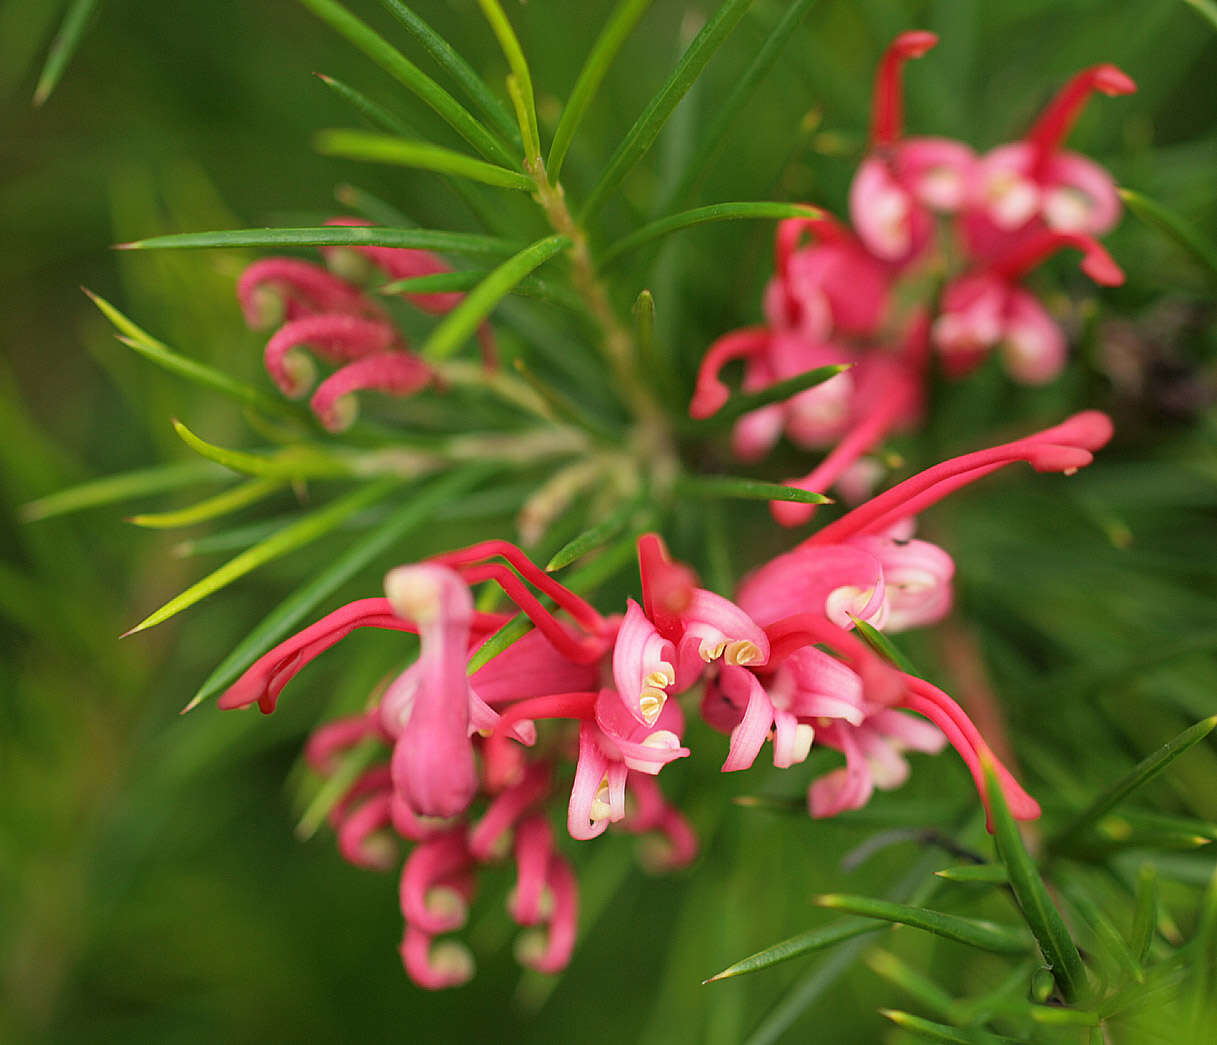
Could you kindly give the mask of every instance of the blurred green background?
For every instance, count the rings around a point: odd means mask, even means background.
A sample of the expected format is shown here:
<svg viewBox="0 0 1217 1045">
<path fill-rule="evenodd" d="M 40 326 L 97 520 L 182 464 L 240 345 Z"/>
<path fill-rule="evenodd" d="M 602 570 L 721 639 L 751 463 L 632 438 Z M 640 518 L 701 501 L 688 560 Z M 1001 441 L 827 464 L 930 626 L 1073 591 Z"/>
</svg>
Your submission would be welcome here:
<svg viewBox="0 0 1217 1045">
<path fill-rule="evenodd" d="M 324 832 L 305 846 L 294 840 L 293 769 L 304 734 L 332 705 L 356 703 L 401 656 L 380 636 L 355 637 L 310 669 L 275 716 L 177 712 L 224 653 L 326 553 L 290 556 L 147 634 L 116 641 L 129 626 L 224 558 L 174 555 L 181 534 L 135 530 L 123 516 L 183 502 L 171 495 L 34 523 L 18 521 L 19 505 L 87 478 L 190 457 L 168 424 L 176 416 L 229 446 L 251 438 L 237 410 L 147 365 L 118 343 L 78 287 L 89 286 L 181 351 L 260 383 L 259 337 L 244 330 L 231 288 L 249 253 L 114 254 L 110 243 L 162 232 L 316 221 L 336 212 L 335 186 L 350 181 L 391 201 L 423 227 L 481 230 L 475 215 L 436 177 L 321 158 L 309 146 L 315 130 L 356 120 L 312 73 L 329 73 L 371 94 L 434 140 L 451 145 L 447 129 L 302 8 L 290 2 L 179 4 L 102 0 L 60 86 L 40 110 L 29 99 L 63 7 L 10 1 L 0 8 L 0 226 L 2 534 L 0 569 L 0 1039 L 17 1042 L 466 1040 L 707 1042 L 902 1040 L 874 1011 L 902 999 L 855 957 L 804 960 L 707 988 L 698 981 L 752 951 L 828 918 L 810 903 L 818 891 L 883 892 L 905 874 L 954 861 L 897 836 L 852 870 L 840 858 L 881 831 L 935 826 L 981 844 L 970 784 L 953 756 L 916 762 L 909 786 L 833 823 L 731 805 L 732 794 L 800 794 L 807 770 L 717 776 L 722 739 L 695 725 L 690 740 L 711 755 L 663 774 L 701 832 L 706 852 L 691 870 L 660 878 L 637 870 L 628 836 L 567 845 L 583 884 L 582 938 L 573 964 L 557 981 L 520 973 L 511 955 L 506 870 L 487 876 L 468 933 L 481 967 L 471 986 L 436 996 L 417 990 L 401 974 L 396 881 L 345 866 Z M 1013 389 L 994 367 L 937 394 L 930 430 L 901 447 L 919 465 L 1094 404 L 1115 412 L 1120 436 L 1090 472 L 1072 480 L 1019 474 L 964 494 L 926 519 L 926 529 L 957 557 L 961 614 L 977 637 L 1031 790 L 1049 807 L 1074 807 L 1162 740 L 1213 710 L 1217 691 L 1217 447 L 1213 282 L 1178 246 L 1128 217 L 1107 244 L 1130 278 L 1101 302 L 1065 264 L 1056 270 L 1080 355 L 1051 389 Z M 872 71 L 886 42 L 903 28 L 934 28 L 943 42 L 907 75 L 910 132 L 959 136 L 983 149 L 1015 137 L 1077 67 L 1112 60 L 1140 84 L 1134 97 L 1093 102 L 1071 141 L 1130 186 L 1164 202 L 1212 236 L 1217 223 L 1217 30 L 1180 0 L 820 1 L 806 18 L 686 204 L 739 199 L 809 199 L 839 212 L 864 142 Z M 656 292 L 661 336 L 689 369 L 716 335 L 757 320 L 773 227 L 763 223 L 697 229 L 615 277 L 623 308 L 646 285 Z M 627 45 L 579 135 L 563 178 L 575 199 L 584 192 L 712 4 L 659 0 Z M 643 221 L 671 189 L 671 179 L 784 6 L 758 0 L 592 233 L 612 239 Z M 507 5 L 531 63 L 547 132 L 611 5 L 599 0 Z M 506 68 L 473 0 L 413 5 L 497 85 Z M 942 983 L 980 991 L 1002 973 L 959 947 L 908 935 L 891 945 Z M 1217 757 L 1210 743 L 1152 791 L 1161 808 L 1217 819 Z M 757 561 L 775 541 L 762 505 L 732 512 L 742 533 L 738 570 Z M 907 647 L 938 681 L 964 682 L 942 635 L 911 636 Z M 1185 922 L 1213 859 L 1181 855 L 1172 894 Z M 375 2 L 350 4 L 412 56 L 411 44 Z M 344 594 L 370 594 L 383 567 L 430 550 L 416 544 L 364 573 Z M 568 320 L 543 313 L 547 337 L 573 337 Z M 955 910 L 989 912 L 982 894 L 961 893 Z M 528 338 L 523 318 L 504 336 Z"/>
</svg>

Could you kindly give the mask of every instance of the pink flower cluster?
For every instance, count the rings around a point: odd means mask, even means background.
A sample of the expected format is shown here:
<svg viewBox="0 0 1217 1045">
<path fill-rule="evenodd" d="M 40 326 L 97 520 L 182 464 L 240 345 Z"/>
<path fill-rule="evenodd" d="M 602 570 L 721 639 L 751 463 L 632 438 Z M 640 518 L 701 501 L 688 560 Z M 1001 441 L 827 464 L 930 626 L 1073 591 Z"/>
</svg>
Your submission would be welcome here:
<svg viewBox="0 0 1217 1045">
<path fill-rule="evenodd" d="M 810 782 L 808 804 L 812 817 L 825 817 L 866 804 L 874 788 L 898 787 L 910 772 L 904 751 L 937 752 L 948 743 L 961 755 L 987 804 L 982 759 L 994 757 L 963 709 L 932 683 L 894 669 L 857 636 L 857 622 L 892 631 L 938 622 L 950 609 L 953 562 L 945 550 L 909 537 L 914 516 L 955 490 L 1012 462 L 1026 461 L 1039 471 L 1074 472 L 1112 435 L 1108 418 L 1090 411 L 1023 439 L 944 462 L 880 494 L 748 575 L 732 599 L 701 587 L 691 569 L 672 560 L 657 534 L 638 539 L 641 602 L 629 599 L 621 615 L 605 616 L 506 542 L 490 541 L 390 571 L 384 597 L 363 599 L 337 610 L 264 655 L 221 697 L 221 707 L 274 709 L 282 688 L 309 662 L 359 626 L 413 632 L 421 639 L 418 659 L 374 697 L 366 712 L 321 726 L 308 744 L 308 760 L 320 774 L 333 774 L 342 756 L 369 740 L 381 754 L 344 793 L 330 815 L 342 854 L 355 865 L 380 869 L 393 866 L 398 841 L 412 846 L 400 873 L 400 904 L 406 927 L 400 954 L 410 977 L 427 989 L 456 985 L 472 975 L 472 957 L 451 935 L 464 924 L 481 866 L 510 858 L 517 874 L 509 912 L 528 931 L 519 950 L 521 961 L 541 970 L 556 971 L 569 962 L 577 933 L 576 880 L 551 828 L 548 808 L 565 793 L 567 834 L 577 841 L 592 839 L 613 824 L 660 841 L 668 866 L 687 864 L 697 853 L 692 828 L 661 792 L 656 778 L 666 764 L 691 755 L 683 740 L 686 707 L 697 706 L 706 722 L 729 736 L 722 771 L 747 770 L 770 741 L 776 767 L 803 763 L 816 742 L 844 753 L 845 766 Z M 471 660 L 510 616 L 476 611 L 471 586 L 496 583 L 534 628 L 471 672 Z M 1003 790 L 1015 817 L 1034 819 L 1040 808 L 1005 769 L 998 769 Z"/>
<path fill-rule="evenodd" d="M 870 149 L 854 177 L 848 199 L 852 229 L 829 217 L 788 219 L 776 231 L 775 274 L 765 294 L 765 325 L 733 332 L 714 342 L 702 362 L 689 412 L 698 419 L 718 411 L 731 395 L 719 372 L 732 359 L 746 362 L 742 390 L 750 393 L 829 364 L 852 364 L 851 369 L 785 400 L 746 413 L 733 428 L 733 451 L 743 460 L 761 459 L 784 434 L 801 449 L 833 448 L 815 469 L 788 485 L 819 492 L 839 482 L 846 495 L 869 484 L 864 455 L 893 430 L 920 418 L 929 366 L 934 355 L 948 376 L 962 377 L 999 347 L 1010 376 L 1027 384 L 1047 382 L 1061 370 L 1067 354 L 1064 333 L 1021 280 L 1033 267 L 1064 247 L 1082 251 L 1082 270 L 1100 285 L 1119 285 L 1124 274 L 1096 240 L 1119 220 L 1120 202 L 1110 175 L 1087 158 L 1063 150 L 1062 143 L 1092 92 L 1119 95 L 1135 91 L 1135 84 L 1114 65 L 1097 65 L 1074 76 L 1023 139 L 978 156 L 965 143 L 941 138 L 903 138 L 901 66 L 935 46 L 936 35 L 913 30 L 896 38 L 880 62 L 875 91 Z M 814 507 L 790 502 L 773 502 L 774 517 L 788 526 L 808 521 Z M 926 300 L 944 279 L 937 303 Z"/>
<path fill-rule="evenodd" d="M 236 290 L 247 323 L 253 330 L 278 326 L 266 345 L 264 360 L 268 373 L 284 395 L 296 399 L 308 394 L 316 379 L 316 363 L 304 350 L 338 368 L 318 385 L 310 400 L 310 408 L 328 430 L 338 432 L 350 426 L 357 414 L 356 393 L 368 389 L 395 396 L 410 396 L 432 381 L 432 371 L 419 356 L 410 351 L 382 304 L 328 268 L 290 257 L 269 257 L 253 263 L 243 272 Z M 423 250 L 359 245 L 321 250 L 331 268 L 362 274 L 371 269 L 392 281 L 447 272 L 447 266 L 433 254 Z M 439 315 L 454 309 L 463 298 L 462 293 L 409 293 L 404 296 L 420 310 Z M 488 364 L 493 362 L 495 350 L 490 326 L 483 324 L 478 335 Z M 336 218 L 326 224 L 348 226 L 370 225 L 358 218 Z"/>
</svg>

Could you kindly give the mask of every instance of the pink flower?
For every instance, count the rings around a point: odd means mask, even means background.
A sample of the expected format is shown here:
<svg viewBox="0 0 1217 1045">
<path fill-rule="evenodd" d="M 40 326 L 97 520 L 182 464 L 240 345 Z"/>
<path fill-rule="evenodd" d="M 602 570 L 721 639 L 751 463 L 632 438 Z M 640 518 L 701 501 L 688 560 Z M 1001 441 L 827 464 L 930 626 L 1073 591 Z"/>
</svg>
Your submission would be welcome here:
<svg viewBox="0 0 1217 1045">
<path fill-rule="evenodd" d="M 969 249 L 976 254 L 987 257 L 1006 249 L 1019 233 L 1038 226 L 1071 233 L 1101 235 L 1112 228 L 1120 216 L 1120 202 L 1110 175 L 1092 161 L 1060 148 L 1090 95 L 1096 90 L 1113 97 L 1135 92 L 1135 83 L 1114 65 L 1100 64 L 1079 72 L 1056 96 L 1023 141 L 1000 146 L 978 160 L 969 185 L 965 227 Z"/>
<path fill-rule="evenodd" d="M 469 737 L 471 689 L 464 669 L 473 619 L 473 602 L 467 585 L 451 569 L 427 564 L 395 568 L 385 579 L 386 595 L 401 617 L 414 620 L 420 629 L 421 651 L 409 697 L 400 701 L 386 725 L 395 739 L 391 766 L 394 784 L 415 812 L 423 816 L 455 817 L 468 806 L 479 786 L 471 741 Z"/>
<path fill-rule="evenodd" d="M 405 351 L 387 351 L 364 357 L 337 370 L 320 385 L 310 401 L 310 407 L 328 431 L 335 432 L 348 428 L 358 415 L 358 405 L 354 393 L 363 390 L 372 390 L 398 397 L 413 395 L 431 381 L 432 371 L 420 357 Z"/>
<path fill-rule="evenodd" d="M 1064 364 L 1066 351 L 1065 337 L 1034 296 L 1017 284 L 1024 274 L 1054 252 L 1070 246 L 1083 251 L 1082 270 L 1103 286 L 1121 285 L 1125 275 L 1105 249 L 1089 236 L 1043 228 L 1028 233 L 1000 258 L 950 284 L 943 293 L 941 311 L 932 328 L 932 339 L 950 376 L 960 376 L 977 366 L 991 347 L 1004 343 L 1007 368 L 1013 377 L 1025 383 L 1041 383 L 1055 376 Z"/>
<path fill-rule="evenodd" d="M 382 353 L 398 343 L 396 330 L 385 320 L 368 319 L 347 313 L 325 313 L 307 316 L 290 321 L 280 328 L 267 343 L 264 360 L 268 372 L 283 393 L 290 398 L 298 398 L 306 393 L 315 381 L 315 368 L 311 360 L 299 350 L 303 347 L 310 347 L 329 362 L 343 362 Z"/>
<path fill-rule="evenodd" d="M 316 265 L 293 258 L 271 257 L 254 262 L 244 270 L 237 284 L 237 296 L 250 329 L 263 329 L 311 315 L 340 314 L 382 320 L 386 318 L 384 311 L 358 288 Z"/>
<path fill-rule="evenodd" d="M 909 31 L 898 36 L 889 47 L 879 66 L 875 90 L 870 155 L 861 163 L 850 189 L 850 216 L 861 240 L 875 256 L 891 263 L 905 263 L 920 253 L 930 241 L 933 228 L 933 213 L 955 213 L 962 206 L 975 157 L 971 149 L 959 142 L 940 138 L 902 139 L 903 114 L 901 72 L 906 60 L 920 57 L 937 44 L 937 35 L 923 31 Z"/>
</svg>

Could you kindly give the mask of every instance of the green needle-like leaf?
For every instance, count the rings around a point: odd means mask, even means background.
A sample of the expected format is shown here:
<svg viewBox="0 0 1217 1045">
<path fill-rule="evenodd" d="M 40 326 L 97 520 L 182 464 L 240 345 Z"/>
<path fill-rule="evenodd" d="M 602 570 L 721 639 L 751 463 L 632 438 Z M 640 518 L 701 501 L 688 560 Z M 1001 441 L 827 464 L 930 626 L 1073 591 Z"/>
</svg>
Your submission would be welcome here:
<svg viewBox="0 0 1217 1045">
<path fill-rule="evenodd" d="M 799 375 L 773 384 L 757 392 L 735 395 L 715 414 L 705 419 L 703 423 L 724 426 L 734 421 L 745 414 L 775 402 L 781 402 L 809 388 L 814 387 L 850 369 L 855 364 L 834 364 L 813 369 Z"/>
<path fill-rule="evenodd" d="M 34 92 L 33 103 L 36 107 L 41 106 L 49 97 L 61 79 L 72 57 L 78 48 L 92 15 L 98 4 L 98 0 L 71 0 L 59 29 L 53 40 Z"/>
<path fill-rule="evenodd" d="M 491 635 L 487 639 L 469 660 L 466 673 L 471 676 L 491 660 L 521 638 L 533 628 L 532 622 L 521 613 L 507 622 Z"/>
<path fill-rule="evenodd" d="M 360 488 L 318 510 L 307 515 L 238 555 L 151 614 L 124 635 L 135 634 L 161 623 L 263 565 L 314 542 L 337 527 L 347 519 L 385 497 L 401 485 L 402 479 L 393 478 L 376 481 Z"/>
<path fill-rule="evenodd" d="M 330 563 L 299 586 L 252 629 L 210 674 L 183 711 L 189 711 L 203 701 L 219 693 L 234 681 L 259 657 L 275 646 L 327 597 L 414 531 L 428 522 L 440 506 L 460 498 L 494 471 L 491 466 L 477 466 L 466 470 L 450 472 L 419 490 L 412 491 L 409 499 L 371 532 L 349 543 Z"/>
<path fill-rule="evenodd" d="M 614 537 L 626 524 L 637 505 L 637 501 L 630 501 L 608 515 L 600 522 L 573 539 L 555 553 L 545 567 L 547 572 L 552 572 L 562 569 L 588 553 L 602 546 Z"/>
<path fill-rule="evenodd" d="M 246 405 L 266 413 L 294 417 L 309 416 L 305 408 L 278 399 L 235 379 L 221 371 L 180 354 L 144 331 L 103 298 L 86 289 L 86 293 L 102 313 L 121 333 L 118 339 L 132 349 L 165 369 L 197 384 L 229 396 Z"/>
<path fill-rule="evenodd" d="M 1102 817 L 1131 793 L 1157 776 L 1189 749 L 1210 734 L 1217 725 L 1217 716 L 1211 716 L 1189 727 L 1141 762 L 1131 771 L 1108 788 L 1089 805 L 1049 839 L 1046 849 L 1050 854 L 1062 851 L 1079 842 Z"/>
<path fill-rule="evenodd" d="M 32 522 L 206 482 L 213 482 L 227 478 L 227 474 L 210 463 L 190 461 L 184 463 L 165 465 L 99 478 L 45 496 L 21 506 L 20 515 L 23 521 Z"/>
<path fill-rule="evenodd" d="M 877 932 L 885 928 L 867 920 L 850 918 L 838 921 L 831 924 L 804 932 L 766 948 L 734 963 L 703 982 L 710 983 L 766 969 L 776 964 L 830 947 L 836 944 L 868 933 Z"/>
<path fill-rule="evenodd" d="M 481 322 L 506 295 L 526 276 L 556 254 L 570 245 L 570 241 L 566 236 L 552 235 L 532 244 L 493 270 L 435 329 L 419 351 L 422 356 L 433 361 L 443 360 L 453 354 L 474 333 Z"/>
<path fill-rule="evenodd" d="M 875 652 L 906 673 L 914 675 L 918 674 L 915 668 L 909 660 L 895 645 L 890 638 L 867 622 L 851 615 L 857 633 Z"/>
<path fill-rule="evenodd" d="M 935 983 L 913 968 L 892 952 L 876 947 L 868 953 L 865 962 L 871 970 L 889 982 L 894 984 L 933 1011 L 947 1018 L 951 1018 L 955 1010 L 955 1000 Z"/>
<path fill-rule="evenodd" d="M 398 0 L 381 0 L 382 5 L 415 37 L 436 63 L 450 75 L 467 97 L 512 145 L 519 146 L 519 131 L 499 99 L 472 67 L 451 45 L 409 7 Z"/>
<path fill-rule="evenodd" d="M 408 140 L 375 132 L 344 129 L 319 131 L 315 139 L 315 146 L 321 154 L 352 159 L 397 165 L 465 178 L 493 186 L 528 191 L 536 187 L 531 179 L 521 173 L 428 143 Z"/>
<path fill-rule="evenodd" d="M 945 868 L 934 872 L 936 876 L 953 882 L 972 883 L 1003 884 L 1008 883 L 1008 874 L 1006 868 L 999 864 L 970 864 Z"/>
<path fill-rule="evenodd" d="M 1195 10 L 1209 23 L 1212 28 L 1217 29 L 1217 3 L 1212 0 L 1183 0 L 1183 2 L 1189 5 Z"/>
<path fill-rule="evenodd" d="M 672 232 L 702 224 L 730 220 L 753 219 L 769 220 L 801 217 L 812 218 L 822 216 L 822 211 L 807 205 L 761 201 L 712 204 L 675 214 L 648 224 L 610 245 L 600 254 L 598 261 L 601 267 L 608 266 L 627 252 Z"/>
<path fill-rule="evenodd" d="M 369 57 L 430 107 L 462 137 L 487 159 L 510 167 L 516 164 L 516 159 L 495 137 L 446 91 L 425 74 L 367 25 L 334 0 L 299 0 L 302 4 Z"/>
<path fill-rule="evenodd" d="M 726 0 L 694 39 L 663 86 L 647 105 L 613 155 L 580 215 L 583 224 L 600 209 L 606 199 L 650 148 L 669 117 L 720 46 L 742 18 L 753 0 Z"/>
<path fill-rule="evenodd" d="M 189 447 L 202 456 L 240 474 L 283 481 L 311 478 L 329 478 L 348 477 L 358 473 L 352 464 L 327 452 L 306 447 L 293 447 L 269 455 L 230 450 L 204 441 L 175 419 L 172 423 L 176 433 Z"/>
<path fill-rule="evenodd" d="M 163 513 L 146 513 L 131 517 L 130 522 L 141 527 L 152 528 L 172 528 L 192 525 L 199 522 L 221 517 L 261 500 L 284 487 L 286 483 L 281 479 L 259 478 L 242 483 L 214 497 L 207 499 L 187 508 Z"/>
<path fill-rule="evenodd" d="M 309 228 L 261 228 L 163 235 L 117 245 L 117 249 L 130 250 L 163 249 L 189 249 L 239 247 L 372 246 L 402 247 L 460 254 L 498 256 L 509 255 L 520 249 L 520 243 L 477 234 L 379 226 L 325 226 Z"/>
<path fill-rule="evenodd" d="M 1028 942 L 1020 931 L 1012 927 L 1001 926 L 991 922 L 943 913 L 923 908 L 860 896 L 837 894 L 817 896 L 814 901 L 817 905 L 861 916 L 907 925 L 981 949 L 997 953 L 1024 954 L 1028 951 Z"/>
<path fill-rule="evenodd" d="M 668 204 L 680 202 L 703 172 L 709 168 L 720 148 L 734 120 L 743 109 L 757 87 L 775 63 L 788 39 L 816 0 L 790 0 L 781 16 L 744 74 L 736 82 L 726 100 L 716 106 L 704 138 L 687 161 L 684 171 L 665 200 Z"/>
<path fill-rule="evenodd" d="M 343 755 L 333 773 L 328 776 L 301 816 L 295 830 L 297 838 L 303 841 L 310 839 L 324 822 L 327 816 L 376 756 L 385 750 L 384 744 L 377 737 L 368 737 L 358 743 Z"/>
<path fill-rule="evenodd" d="M 620 0 L 598 37 L 581 70 L 564 108 L 552 141 L 547 163 L 547 173 L 552 182 L 558 183 L 566 154 L 575 133 L 612 63 L 624 42 L 650 5 L 653 0 Z"/>
<path fill-rule="evenodd" d="M 1048 894 L 1046 887 L 1024 845 L 1016 823 L 1011 814 L 990 760 L 982 753 L 997 854 L 1007 869 L 1012 891 L 1027 924 L 1037 941 L 1042 954 L 1066 1000 L 1073 1003 L 1088 994 L 1087 975 L 1076 946 L 1070 936 L 1063 920 Z"/>
<path fill-rule="evenodd" d="M 1141 964 L 1145 963 L 1157 927 L 1159 904 L 1159 888 L 1157 871 L 1152 864 L 1146 863 L 1139 869 L 1134 917 L 1129 940 L 1130 949 L 1135 959 Z"/>
<path fill-rule="evenodd" d="M 514 31 L 498 0 L 478 0 L 479 6 L 492 29 L 508 62 L 522 104 L 519 121 L 526 157 L 532 162 L 540 157 L 540 146 L 532 78 L 524 55 Z"/>
<path fill-rule="evenodd" d="M 925 1040 L 947 1043 L 954 1045 L 995 1045 L 1013 1040 L 969 1028 L 956 1028 L 923 1018 L 903 1011 L 890 1009 L 879 1009 L 880 1014 L 910 1034 Z"/>
<path fill-rule="evenodd" d="M 1195 223 L 1186 220 L 1170 208 L 1133 190 L 1121 188 L 1117 192 L 1133 214 L 1144 222 L 1172 239 L 1206 268 L 1211 276 L 1217 277 L 1217 246 L 1198 230 Z"/>
<path fill-rule="evenodd" d="M 402 279 L 381 286 L 377 291 L 383 295 L 461 292 L 474 288 L 487 277 L 488 270 L 464 270 Z M 547 301 L 573 311 L 581 311 L 584 306 L 582 301 L 566 287 L 529 276 L 521 280 L 511 292 L 517 295 Z"/>
<path fill-rule="evenodd" d="M 408 138 L 415 133 L 405 122 L 356 89 L 333 77 L 318 72 L 317 77 L 337 95 L 358 111 L 369 123 L 389 133 Z"/>
<path fill-rule="evenodd" d="M 1056 1026 L 1098 1026 L 1101 1018 L 1097 1012 L 1064 1008 L 1053 1006 L 1032 1006 L 1030 1011 L 1032 1019 L 1043 1025 Z"/>
<path fill-rule="evenodd" d="M 678 477 L 677 484 L 679 491 L 690 496 L 709 498 L 725 498 L 772 501 L 786 501 L 810 504 L 823 504 L 834 503 L 832 499 L 822 494 L 784 485 L 728 476 L 716 476 L 701 475 Z"/>
</svg>

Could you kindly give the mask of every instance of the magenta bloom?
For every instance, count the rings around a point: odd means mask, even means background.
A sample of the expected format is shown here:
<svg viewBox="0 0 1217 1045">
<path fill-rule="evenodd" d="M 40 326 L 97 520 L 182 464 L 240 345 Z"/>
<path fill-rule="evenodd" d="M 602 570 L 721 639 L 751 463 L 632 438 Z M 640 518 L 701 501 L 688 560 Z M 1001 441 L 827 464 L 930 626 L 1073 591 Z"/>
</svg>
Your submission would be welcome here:
<svg viewBox="0 0 1217 1045">
<path fill-rule="evenodd" d="M 962 207 L 975 160 L 973 151 L 963 143 L 941 138 L 902 139 L 903 110 L 902 67 L 910 58 L 919 58 L 938 43 L 937 35 L 924 31 L 908 31 L 895 38 L 881 61 L 875 86 L 870 155 L 861 163 L 851 186 L 849 203 L 851 219 L 860 239 L 874 256 L 892 263 L 906 263 L 922 252 L 931 239 L 934 213 L 954 214 Z"/>
<path fill-rule="evenodd" d="M 1118 220 L 1122 208 L 1111 176 L 1093 161 L 1060 148 L 1089 97 L 1097 90 L 1112 97 L 1135 92 L 1136 84 L 1115 65 L 1100 64 L 1079 72 L 1058 94 L 1022 141 L 997 147 L 978 160 L 970 182 L 964 227 L 970 251 L 981 256 L 990 256 L 1008 248 L 1021 233 L 1043 226 L 1059 231 L 1096 236 L 1109 231 Z"/>
</svg>

